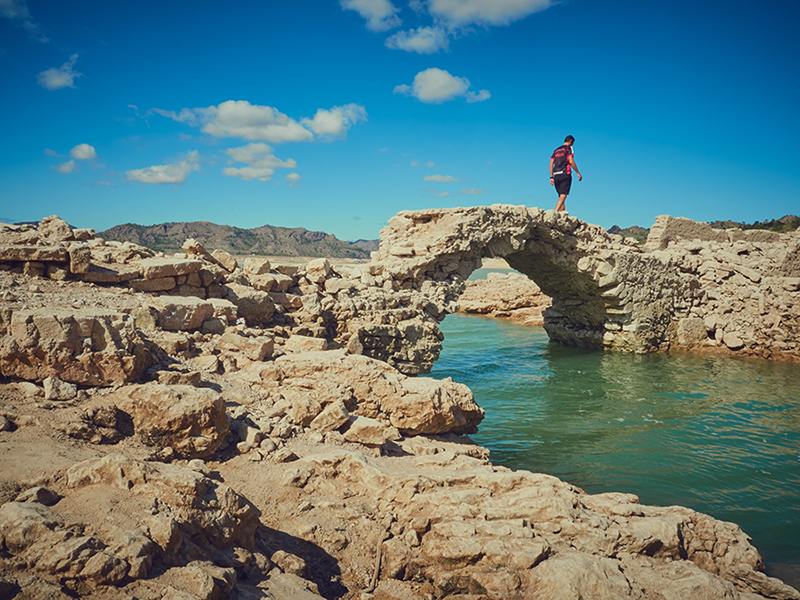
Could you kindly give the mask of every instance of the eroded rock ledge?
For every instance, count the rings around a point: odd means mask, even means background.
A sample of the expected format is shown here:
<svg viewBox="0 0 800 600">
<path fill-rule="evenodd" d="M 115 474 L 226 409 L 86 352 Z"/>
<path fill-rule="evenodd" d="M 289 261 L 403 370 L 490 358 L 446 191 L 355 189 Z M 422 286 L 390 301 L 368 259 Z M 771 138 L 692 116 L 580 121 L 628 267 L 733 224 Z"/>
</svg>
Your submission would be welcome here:
<svg viewBox="0 0 800 600">
<path fill-rule="evenodd" d="M 499 468 L 463 434 L 475 430 L 483 415 L 468 388 L 458 383 L 408 376 L 426 370 L 438 354 L 438 322 L 453 306 L 467 276 L 483 256 L 503 255 L 520 267 L 531 263 L 537 241 L 546 286 L 579 272 L 568 293 L 589 298 L 585 307 L 561 300 L 572 311 L 564 330 L 577 332 L 578 317 L 607 306 L 592 295 L 622 276 L 607 265 L 662 264 L 653 281 L 672 281 L 670 254 L 705 257 L 667 241 L 666 248 L 642 252 L 570 217 L 516 206 L 413 213 L 392 222 L 376 259 L 367 265 L 335 268 L 322 259 L 297 268 L 252 258 L 241 269 L 234 259 L 187 240 L 185 255 L 164 257 L 134 246 L 109 245 L 52 217 L 39 226 L 6 230 L 5 270 L 0 273 L 0 577 L 0 597 L 118 599 L 375 598 L 379 600 L 458 597 L 478 599 L 665 598 L 800 599 L 798 591 L 764 574 L 760 555 L 740 528 L 681 507 L 643 506 L 629 493 L 591 495 L 554 477 Z M 780 274 L 767 275 L 786 288 L 794 255 L 751 240 L 750 254 L 769 256 Z M 100 258 L 114 273 L 138 273 L 133 279 L 98 284 L 83 277 Z M 795 290 L 777 292 L 781 329 L 793 318 Z M 721 289 L 743 288 L 733 267 Z M 419 229 L 415 245 L 398 243 L 413 225 Z M 620 292 L 614 306 L 634 301 L 631 297 Z M 629 327 L 618 338 L 640 340 Z M 565 317 L 551 315 L 556 332 Z M 697 290 L 685 281 L 674 290 Z"/>
</svg>

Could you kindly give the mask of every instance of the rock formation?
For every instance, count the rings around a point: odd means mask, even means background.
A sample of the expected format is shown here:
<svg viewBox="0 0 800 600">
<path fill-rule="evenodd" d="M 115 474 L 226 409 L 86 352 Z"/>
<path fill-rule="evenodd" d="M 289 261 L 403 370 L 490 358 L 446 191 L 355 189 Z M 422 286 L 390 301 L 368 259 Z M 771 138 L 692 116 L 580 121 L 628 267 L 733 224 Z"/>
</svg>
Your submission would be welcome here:
<svg viewBox="0 0 800 600">
<path fill-rule="evenodd" d="M 796 356 L 797 234 L 768 238 L 704 240 L 705 228 L 661 218 L 643 251 L 573 218 L 518 206 L 402 213 L 383 233 L 382 247 L 371 263 L 342 268 L 320 258 L 298 268 L 255 258 L 243 262 L 187 241 L 187 255 L 164 257 L 134 245 L 106 243 L 51 216 L 37 226 L 5 227 L 0 234 L 0 517 L 0 598 L 162 599 L 337 598 L 648 598 L 800 599 L 800 592 L 764 574 L 759 554 L 739 527 L 680 507 L 643 506 L 633 494 L 591 494 L 547 475 L 511 471 L 490 463 L 487 452 L 464 436 L 477 428 L 484 414 L 464 384 L 414 376 L 430 368 L 442 341 L 437 324 L 455 305 L 466 279 L 484 256 L 503 256 L 554 296 L 544 324 L 561 341 L 641 351 L 674 347 L 740 348 L 734 352 Z M 751 338 L 746 319 L 773 319 L 774 328 Z"/>
<path fill-rule="evenodd" d="M 542 293 L 539 287 L 529 278 L 521 274 L 513 272 L 505 273 L 489 272 L 486 279 L 468 280 L 464 291 L 458 300 L 459 312 L 500 318 L 507 318 L 525 325 L 543 325 L 542 312 L 551 306 L 551 299 Z"/>
<path fill-rule="evenodd" d="M 381 248 L 366 270 L 390 281 L 393 288 L 420 292 L 434 304 L 422 315 L 430 320 L 453 309 L 468 277 L 484 257 L 503 257 L 512 267 L 529 276 L 554 303 L 544 314 L 544 327 L 551 339 L 565 344 L 637 352 L 677 349 L 732 352 L 741 355 L 792 360 L 800 360 L 800 280 L 797 276 L 800 232 L 780 233 L 757 230 L 713 230 L 709 225 L 667 216 L 659 216 L 644 247 L 563 213 L 519 206 L 497 205 L 482 207 L 400 212 L 381 233 Z"/>
</svg>

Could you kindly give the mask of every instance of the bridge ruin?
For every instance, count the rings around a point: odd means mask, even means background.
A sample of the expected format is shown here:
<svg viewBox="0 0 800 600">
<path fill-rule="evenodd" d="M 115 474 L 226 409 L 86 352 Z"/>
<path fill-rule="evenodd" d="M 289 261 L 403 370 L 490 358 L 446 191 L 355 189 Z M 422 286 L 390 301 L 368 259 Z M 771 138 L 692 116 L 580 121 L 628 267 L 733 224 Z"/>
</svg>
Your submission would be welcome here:
<svg viewBox="0 0 800 600">
<path fill-rule="evenodd" d="M 678 349 L 701 349 L 794 360 L 800 359 L 798 306 L 800 298 L 800 231 L 781 234 L 768 231 L 716 230 L 707 224 L 663 215 L 657 219 L 644 246 L 564 213 L 512 205 L 495 205 L 470 208 L 437 209 L 400 212 L 381 232 L 381 245 L 372 262 L 362 268 L 362 279 L 392 296 L 394 306 L 380 310 L 374 301 L 359 305 L 351 312 L 350 349 L 380 358 L 407 372 L 427 372 L 438 354 L 441 335 L 436 324 L 455 309 L 468 277 L 487 258 L 503 258 L 515 269 L 530 277 L 554 302 L 544 314 L 544 328 L 552 341 L 572 346 L 641 353 Z M 403 311 L 403 307 L 417 307 L 416 318 Z"/>
</svg>

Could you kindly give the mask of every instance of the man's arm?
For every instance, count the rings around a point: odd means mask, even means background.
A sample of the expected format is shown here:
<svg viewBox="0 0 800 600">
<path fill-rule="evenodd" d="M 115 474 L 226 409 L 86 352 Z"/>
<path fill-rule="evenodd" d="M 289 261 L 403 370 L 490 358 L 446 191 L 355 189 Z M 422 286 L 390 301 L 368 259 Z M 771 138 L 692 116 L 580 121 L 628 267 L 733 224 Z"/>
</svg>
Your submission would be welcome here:
<svg viewBox="0 0 800 600">
<path fill-rule="evenodd" d="M 553 169 L 554 163 L 554 158 L 551 157 L 549 165 L 550 179 L 550 185 L 554 185 Z"/>
<path fill-rule="evenodd" d="M 579 181 L 581 181 L 582 177 L 580 173 L 572 155 L 570 155 L 568 159 L 569 163 L 578 175 Z M 552 160 L 551 162 L 551 174 L 552 172 Z"/>
</svg>

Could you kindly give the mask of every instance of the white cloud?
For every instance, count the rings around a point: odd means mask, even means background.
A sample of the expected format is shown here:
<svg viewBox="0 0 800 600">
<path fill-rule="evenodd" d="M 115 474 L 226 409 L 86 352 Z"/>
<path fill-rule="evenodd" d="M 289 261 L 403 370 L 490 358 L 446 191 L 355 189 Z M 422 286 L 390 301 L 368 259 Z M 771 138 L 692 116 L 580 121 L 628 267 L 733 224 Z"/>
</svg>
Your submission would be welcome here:
<svg viewBox="0 0 800 600">
<path fill-rule="evenodd" d="M 432 194 L 431 197 L 438 198 L 449 197 L 451 194 L 448 192 L 440 192 L 442 193 Z"/>
<path fill-rule="evenodd" d="M 51 91 L 66 87 L 75 88 L 73 82 L 76 77 L 80 77 L 81 73 L 75 72 L 73 68 L 78 57 L 78 54 L 73 54 L 68 61 L 60 67 L 48 69 L 37 74 L 37 80 L 39 85 Z"/>
<path fill-rule="evenodd" d="M 484 190 L 482 190 L 474 188 L 471 188 L 467 189 L 462 189 L 460 192 L 461 195 L 482 195 L 486 193 L 488 193 Z"/>
<path fill-rule="evenodd" d="M 427 167 L 435 167 L 435 163 L 433 161 L 429 161 L 424 165 Z"/>
<path fill-rule="evenodd" d="M 453 28 L 467 26 L 472 24 L 489 25 L 505 25 L 534 13 L 545 10 L 554 4 L 554 0 L 428 0 L 427 4 L 429 13 Z"/>
<path fill-rule="evenodd" d="M 90 145 L 85 143 L 81 143 L 72 148 L 70 154 L 74 159 L 83 160 L 89 160 L 98 159 L 98 156 L 94 147 Z"/>
<path fill-rule="evenodd" d="M 442 183 L 453 182 L 459 182 L 460 180 L 452 176 L 448 175 L 440 175 L 429 175 L 424 177 L 424 182 L 438 182 Z"/>
<path fill-rule="evenodd" d="M 63 157 L 63 155 L 59 154 L 55 151 L 51 149 L 47 148 L 43 151 L 49 156 L 59 157 Z"/>
<path fill-rule="evenodd" d="M 77 166 L 74 160 L 70 160 L 60 165 L 54 168 L 59 172 L 65 174 L 74 172 L 77 170 Z"/>
<path fill-rule="evenodd" d="M 41 25 L 33 18 L 26 4 L 25 0 L 0 0 L 0 16 L 11 20 L 17 26 L 24 30 L 34 39 L 43 43 L 50 42 L 42 29 Z"/>
<path fill-rule="evenodd" d="M 254 105 L 246 101 L 237 101 L 229 100 L 218 105 L 202 108 L 185 108 L 178 112 L 155 108 L 150 111 L 193 127 L 201 127 L 203 132 L 216 137 L 237 138 L 250 141 L 278 143 L 287 142 L 312 141 L 316 135 L 323 137 L 345 137 L 347 132 L 356 122 L 367 119 L 367 113 L 363 106 L 352 103 L 327 109 L 319 109 L 313 118 L 302 119 L 302 123 L 291 118 L 270 106 Z"/>
<path fill-rule="evenodd" d="M 420 167 L 421 165 L 421 163 L 417 160 L 413 160 L 410 162 L 410 166 L 413 167 Z"/>
<path fill-rule="evenodd" d="M 92 183 L 93 186 L 111 187 L 115 187 L 117 186 L 113 183 L 109 181 L 105 180 L 98 180 Z"/>
<path fill-rule="evenodd" d="M 303 124 L 319 136 L 325 135 L 336 136 L 346 136 L 346 133 L 357 121 L 367 121 L 367 113 L 363 106 L 352 103 L 338 107 L 334 107 L 329 110 L 322 109 L 318 109 L 315 115 L 312 119 L 302 119 Z"/>
<path fill-rule="evenodd" d="M 444 70 L 436 68 L 431 68 L 417 73 L 411 86 L 404 84 L 395 87 L 394 92 L 412 96 L 425 103 L 440 103 L 464 96 L 468 102 L 479 102 L 489 99 L 492 95 L 486 90 L 482 90 L 477 93 L 470 91 L 470 82 L 466 78 L 454 76 Z"/>
<path fill-rule="evenodd" d="M 252 180 L 269 181 L 277 168 L 297 168 L 296 160 L 290 159 L 283 161 L 275 156 L 271 147 L 263 143 L 253 143 L 242 147 L 227 149 L 226 153 L 231 157 L 231 162 L 246 163 L 246 167 L 228 167 L 223 170 L 223 174 L 233 177 L 237 177 L 243 180 Z"/>
<path fill-rule="evenodd" d="M 294 172 L 291 172 L 293 173 L 289 173 L 286 177 L 286 180 L 292 182 L 298 182 L 302 179 L 300 175 Z"/>
<path fill-rule="evenodd" d="M 299 123 L 271 106 L 252 105 L 247 101 L 234 101 L 230 100 L 215 106 L 191 109 L 185 108 L 179 112 L 151 109 L 155 113 L 185 123 L 193 127 L 202 126 L 202 131 L 216 137 L 227 137 L 255 141 L 265 141 L 274 143 L 309 140 L 313 138 L 313 134 Z"/>
<path fill-rule="evenodd" d="M 137 181 L 150 184 L 177 184 L 184 183 L 188 174 L 199 169 L 199 155 L 196 150 L 189 153 L 187 158 L 175 164 L 165 165 L 158 165 L 145 168 L 127 171 L 126 176 L 128 180 Z"/>
<path fill-rule="evenodd" d="M 339 0 L 343 9 L 356 11 L 360 15 L 367 20 L 367 28 L 373 31 L 385 31 L 400 25 L 401 21 L 397 14 L 398 10 L 392 3 L 387 0 Z"/>
<path fill-rule="evenodd" d="M 447 50 L 449 45 L 449 39 L 447 34 L 442 28 L 436 27 L 422 27 L 406 31 L 402 31 L 395 34 L 388 38 L 385 42 L 386 47 L 392 49 L 396 49 L 423 54 L 431 54 L 443 50 Z"/>
</svg>

